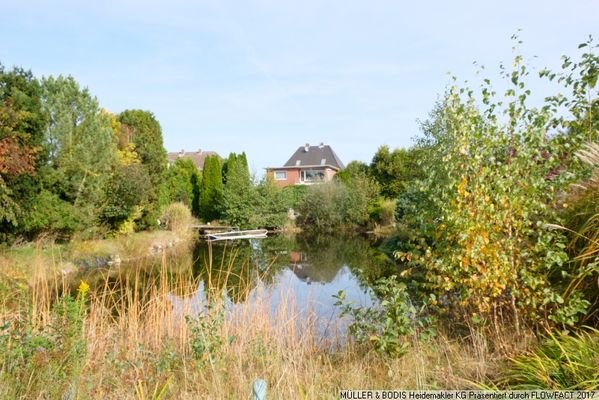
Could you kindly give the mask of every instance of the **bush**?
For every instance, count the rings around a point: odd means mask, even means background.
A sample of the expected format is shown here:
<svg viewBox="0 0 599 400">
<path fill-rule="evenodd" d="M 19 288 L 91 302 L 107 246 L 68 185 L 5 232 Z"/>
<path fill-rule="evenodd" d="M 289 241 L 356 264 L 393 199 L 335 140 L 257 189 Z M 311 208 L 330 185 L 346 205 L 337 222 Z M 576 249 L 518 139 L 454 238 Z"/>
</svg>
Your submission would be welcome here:
<svg viewBox="0 0 599 400">
<path fill-rule="evenodd" d="M 166 206 L 164 210 L 160 219 L 161 223 L 165 225 L 167 229 L 172 231 L 177 232 L 183 231 L 189 228 L 193 221 L 190 209 L 184 204 L 179 202 L 178 202 Z"/>
<path fill-rule="evenodd" d="M 262 227 L 272 229 L 280 229 L 286 226 L 289 220 L 288 215 L 289 208 L 292 208 L 292 201 L 288 193 L 281 188 L 277 187 L 271 179 L 264 179 L 252 192 L 254 197 L 252 201 L 253 205 L 252 215 L 250 219 L 250 226 L 257 227 Z"/>
<path fill-rule="evenodd" d="M 531 95 L 525 84 L 529 72 L 521 56 L 517 56 L 510 71 L 504 70 L 502 74 L 509 86 L 504 95 L 498 94 L 487 78 L 478 96 L 468 87 L 452 86 L 434 112 L 430 123 L 423 125 L 425 135 L 418 143 L 424 150 L 422 160 L 428 175 L 400 197 L 398 211 L 400 222 L 419 235 L 412 240 L 413 250 L 398 248 L 395 257 L 418 266 L 425 273 L 426 286 L 438 299 L 433 302 L 441 312 L 448 312 L 467 323 L 498 323 L 498 315 L 515 320 L 517 331 L 521 320 L 535 324 L 574 326 L 586 313 L 590 303 L 575 284 L 570 285 L 565 233 L 553 227 L 560 223 L 559 198 L 577 178 L 575 151 L 591 132 L 573 131 L 570 123 L 555 110 L 564 107 L 570 112 L 567 118 L 578 120 L 590 106 L 587 97 L 597 96 L 590 91 L 597 79 L 599 59 L 585 59 L 560 75 L 543 71 L 540 76 L 560 76 L 559 80 L 565 87 L 572 86 L 573 97 L 547 97 L 543 108 L 528 107 L 527 100 Z M 553 134 L 560 128 L 568 131 Z"/>
<path fill-rule="evenodd" d="M 358 344 L 370 346 L 379 353 L 394 356 L 403 356 L 409 348 L 410 338 L 416 334 L 426 340 L 436 333 L 432 319 L 424 315 L 425 308 L 417 308 L 411 300 L 406 285 L 397 281 L 396 276 L 379 279 L 374 286 L 374 290 L 382 300 L 376 307 L 360 307 L 347 302 L 343 290 L 333 297 L 337 300 L 336 304 L 342 311 L 342 316 L 349 315 L 352 321 L 349 327 L 349 332 L 356 340 Z"/>
<path fill-rule="evenodd" d="M 307 195 L 309 187 L 304 185 L 293 185 L 282 188 L 283 195 L 288 206 L 295 209 L 301 205 L 305 199 Z"/>
<path fill-rule="evenodd" d="M 305 196 L 298 208 L 299 213 L 298 224 L 308 230 L 329 232 L 339 228 L 346 227 L 365 226 L 369 220 L 369 208 L 378 195 L 378 186 L 371 178 L 361 175 L 353 178 L 344 183 L 337 180 L 323 184 L 313 185 L 308 188 Z"/>
<path fill-rule="evenodd" d="M 397 204 L 397 200 L 390 200 L 382 198 L 378 198 L 369 208 L 369 212 L 371 220 L 383 226 L 389 226 L 395 224 L 395 213 Z"/>
<path fill-rule="evenodd" d="M 121 231 L 121 224 L 126 223 L 133 229 L 142 216 L 143 212 L 148 205 L 152 184 L 146 169 L 142 166 L 138 164 L 132 164 L 118 167 L 111 178 L 108 183 L 106 203 L 100 214 L 100 221 L 108 225 L 113 230 Z"/>
<path fill-rule="evenodd" d="M 340 183 L 334 182 L 324 184 L 314 185 L 309 188 L 305 198 L 298 208 L 299 215 L 298 220 L 298 224 L 307 230 L 318 231 L 331 231 L 343 224 L 344 220 L 343 208 L 342 206 L 346 197 L 346 192 L 345 187 Z"/>
<path fill-rule="evenodd" d="M 582 180 L 572 187 L 563 204 L 566 216 L 566 225 L 570 240 L 568 245 L 567 250 L 573 261 L 571 265 L 572 283 L 564 294 L 567 299 L 575 289 L 579 289 L 583 292 L 586 299 L 592 304 L 587 313 L 587 319 L 584 323 L 597 323 L 599 307 L 595 299 L 599 298 L 599 288 L 597 284 L 597 278 L 599 274 L 599 143 L 589 143 L 578 154 L 579 158 L 592 170 L 589 178 Z"/>
</svg>

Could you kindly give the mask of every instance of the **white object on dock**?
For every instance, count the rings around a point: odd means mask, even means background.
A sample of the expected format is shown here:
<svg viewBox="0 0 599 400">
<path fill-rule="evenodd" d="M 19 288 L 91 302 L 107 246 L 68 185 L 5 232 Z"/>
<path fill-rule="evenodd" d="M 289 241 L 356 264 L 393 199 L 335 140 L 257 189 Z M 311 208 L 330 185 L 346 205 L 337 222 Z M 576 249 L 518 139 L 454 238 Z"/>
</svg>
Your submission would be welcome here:
<svg viewBox="0 0 599 400">
<path fill-rule="evenodd" d="M 268 231 L 265 229 L 258 229 L 254 230 L 250 230 L 232 231 L 216 233 L 211 233 L 206 235 L 206 240 L 210 241 L 225 240 L 247 239 L 256 238 L 266 238 Z"/>
</svg>

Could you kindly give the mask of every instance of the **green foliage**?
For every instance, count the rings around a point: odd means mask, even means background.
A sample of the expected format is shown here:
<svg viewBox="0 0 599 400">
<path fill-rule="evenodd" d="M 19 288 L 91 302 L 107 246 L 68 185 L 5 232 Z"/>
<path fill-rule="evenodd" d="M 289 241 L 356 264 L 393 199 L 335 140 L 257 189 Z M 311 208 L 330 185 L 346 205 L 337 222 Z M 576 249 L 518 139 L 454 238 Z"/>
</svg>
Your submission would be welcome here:
<svg viewBox="0 0 599 400">
<path fill-rule="evenodd" d="M 193 358 L 202 366 L 209 366 L 213 368 L 221 360 L 222 350 L 225 344 L 225 340 L 232 341 L 232 337 L 225 338 L 222 330 L 225 318 L 225 308 L 222 303 L 218 303 L 212 299 L 206 306 L 204 311 L 194 318 L 187 316 L 186 321 L 190 330 L 189 344 Z"/>
<path fill-rule="evenodd" d="M 0 240 L 7 239 L 11 236 L 22 231 L 20 224 L 27 220 L 26 211 L 28 207 L 27 202 L 34 199 L 40 189 L 40 178 L 34 171 L 45 162 L 45 154 L 42 147 L 45 127 L 47 122 L 46 117 L 41 111 L 40 90 L 39 83 L 30 72 L 17 67 L 7 72 L 0 63 L 0 233 Z"/>
<path fill-rule="evenodd" d="M 98 232 L 99 224 L 106 224 L 116 230 L 125 220 L 131 226 L 134 211 L 144 210 L 142 227 L 154 226 L 158 209 L 158 188 L 166 162 L 166 153 L 162 145 L 161 127 L 150 112 L 135 110 L 126 111 L 117 117 L 99 108 L 97 100 L 71 77 L 44 78 L 40 84 L 29 72 L 18 69 L 7 72 L 0 64 L 0 222 L 1 240 L 10 240 L 22 235 L 28 238 L 49 232 L 68 239 L 74 232 L 87 237 Z"/>
<path fill-rule="evenodd" d="M 383 226 L 389 226 L 395 224 L 395 216 L 397 205 L 397 200 L 389 200 L 382 198 L 378 198 L 371 204 L 369 208 L 369 212 L 370 220 Z"/>
<path fill-rule="evenodd" d="M 305 199 L 307 195 L 309 190 L 309 186 L 303 185 L 293 185 L 282 188 L 284 198 L 285 198 L 288 203 L 289 207 L 296 209 L 302 204 Z"/>
<path fill-rule="evenodd" d="M 599 390 L 599 331 L 590 329 L 572 335 L 565 333 L 549 334 L 548 338 L 532 353 L 516 357 L 510 363 L 500 384 L 512 390 Z"/>
<path fill-rule="evenodd" d="M 287 214 L 288 209 L 292 207 L 293 199 L 290 192 L 284 191 L 267 178 L 255 186 L 250 176 L 245 154 L 238 155 L 231 153 L 225 164 L 226 168 L 224 174 L 225 179 L 224 194 L 222 205 L 222 217 L 228 223 L 241 228 L 255 228 L 259 227 L 280 228 L 284 227 L 288 221 Z"/>
<path fill-rule="evenodd" d="M 142 217 L 143 213 L 143 207 L 139 206 L 135 206 L 131 212 L 125 220 L 123 220 L 115 227 L 116 229 L 114 232 L 119 235 L 128 235 L 134 233 L 136 230 L 137 226 L 136 222 Z"/>
<path fill-rule="evenodd" d="M 45 138 L 49 153 L 49 165 L 52 170 L 44 183 L 47 189 L 57 194 L 58 197 L 73 205 L 81 228 L 88 228 L 96 223 L 99 206 L 104 197 L 105 187 L 111 171 L 116 162 L 116 149 L 112 136 L 112 131 L 109 120 L 101 113 L 97 100 L 90 95 L 87 89 L 81 89 L 73 78 L 60 76 L 56 78 L 50 77 L 42 80 L 42 98 L 43 110 L 49 117 L 49 124 Z"/>
<path fill-rule="evenodd" d="M 337 180 L 327 183 L 310 186 L 304 199 L 298 207 L 299 216 L 298 223 L 304 229 L 319 232 L 332 231 L 339 228 L 366 225 L 369 220 L 369 209 L 378 196 L 378 186 L 372 179 L 365 175 L 357 175 L 343 183 Z"/>
<path fill-rule="evenodd" d="M 344 213 L 344 223 L 352 225 L 358 225 L 365 226 L 370 220 L 369 210 L 379 196 L 379 185 L 373 179 L 366 175 L 358 175 L 344 183 L 346 190 L 346 198 L 342 204 L 342 208 Z"/>
<path fill-rule="evenodd" d="M 0 376 L 6 389 L 12 390 L 11 394 L 14 398 L 29 397 L 33 394 L 50 398 L 59 398 L 77 390 L 77 380 L 83 369 L 86 351 L 86 344 L 83 334 L 83 325 L 86 309 L 87 285 L 82 282 L 76 299 L 68 295 L 60 298 L 53 308 L 50 323 L 42 326 L 35 320 L 32 308 L 27 313 L 14 321 L 5 323 L 0 329 Z M 48 381 L 53 384 L 48 386 Z"/>
<path fill-rule="evenodd" d="M 221 204 L 223 200 L 223 188 L 221 164 L 220 157 L 211 155 L 205 158 L 202 178 L 200 186 L 199 201 L 199 215 L 204 221 L 208 222 L 214 220 L 219 219 L 221 215 Z"/>
<path fill-rule="evenodd" d="M 360 161 L 350 161 L 344 169 L 339 171 L 335 176 L 336 178 L 341 180 L 342 182 L 346 183 L 356 176 L 364 176 L 369 174 L 370 170 L 368 165 Z"/>
<path fill-rule="evenodd" d="M 470 88 L 451 87 L 434 115 L 435 121 L 425 125 L 425 137 L 421 142 L 428 174 L 407 197 L 399 200 L 402 222 L 419 231 L 420 238 L 412 238 L 412 248 L 408 251 L 399 251 L 395 255 L 425 270 L 426 288 L 436 294 L 440 304 L 467 319 L 492 320 L 497 313 L 510 314 L 516 319 L 571 325 L 585 312 L 589 302 L 574 292 L 564 299 L 564 278 L 572 277 L 566 266 L 565 237 L 562 231 L 551 229 L 551 224 L 560 222 L 556 199 L 576 177 L 572 152 L 581 144 L 581 138 L 574 133 L 548 135 L 553 126 L 567 126 L 551 105 L 538 109 L 528 107 L 526 101 L 530 94 L 525 85 L 527 69 L 519 55 L 511 71 L 502 71 L 510 84 L 503 97 L 498 98 L 486 79 L 478 100 Z"/>
<path fill-rule="evenodd" d="M 0 116 L 2 123 L 0 127 L 0 139 L 11 138 L 19 139 L 19 144 L 33 149 L 43 144 L 43 132 L 47 123 L 47 117 L 41 112 L 40 89 L 39 82 L 33 77 L 32 72 L 16 67 L 7 72 L 0 63 Z"/>
<path fill-rule="evenodd" d="M 222 203 L 222 217 L 230 224 L 242 228 L 248 228 L 252 227 L 252 219 L 254 214 L 255 206 L 256 193 L 251 180 L 245 154 L 238 155 L 231 153 L 226 162 L 226 172 Z"/>
<path fill-rule="evenodd" d="M 424 173 L 422 168 L 418 161 L 421 155 L 421 150 L 417 148 L 405 149 L 395 149 L 391 151 L 388 146 L 384 145 L 379 148 L 375 154 L 370 165 L 369 172 L 380 186 L 382 195 L 391 199 L 396 198 L 407 189 L 410 183 L 421 177 Z"/>
<path fill-rule="evenodd" d="M 147 202 L 151 191 L 151 184 L 150 179 L 145 168 L 138 164 L 131 164 L 117 167 L 107 186 L 107 196 L 104 207 L 101 213 L 101 221 L 108 224 L 113 229 L 118 228 L 120 224 L 129 219 L 138 209 L 142 209 Z"/>
<path fill-rule="evenodd" d="M 146 166 L 151 180 L 154 185 L 158 184 L 167 165 L 167 155 L 163 145 L 163 141 L 162 130 L 160 124 L 151 111 L 135 110 L 125 110 L 118 115 L 118 120 L 123 126 L 122 128 L 132 140 L 135 146 L 135 151 L 139 155 L 142 164 Z"/>
<path fill-rule="evenodd" d="M 68 238 L 75 231 L 82 229 L 80 222 L 81 220 L 77 215 L 78 211 L 74 205 L 61 199 L 57 193 L 53 193 L 48 189 L 42 189 L 38 195 L 28 201 L 29 207 L 27 211 L 28 219 L 23 221 L 20 226 L 22 232 L 42 232 L 53 233 Z"/>
<path fill-rule="evenodd" d="M 590 175 L 571 187 L 569 192 L 562 205 L 566 223 L 564 228 L 569 238 L 567 250 L 572 260 L 570 269 L 573 277 L 564 294 L 564 298 L 568 298 L 579 290 L 584 293 L 584 297 L 592 304 L 586 317 L 587 322 L 598 320 L 599 305 L 595 299 L 599 299 L 599 288 L 596 282 L 599 275 L 599 146 L 596 142 L 585 146 L 577 155 L 590 169 Z"/>
<path fill-rule="evenodd" d="M 150 111 L 137 110 L 126 110 L 118 115 L 118 120 L 122 125 L 123 135 L 130 138 L 129 142 L 133 143 L 135 151 L 141 161 L 141 165 L 146 169 L 151 183 L 151 189 L 148 193 L 147 203 L 143 205 L 144 209 L 144 214 L 142 228 L 151 227 L 155 226 L 158 218 L 160 209 L 159 198 L 160 185 L 167 165 L 167 155 L 163 145 L 162 130 L 160 124 L 155 117 Z"/>
<path fill-rule="evenodd" d="M 294 201 L 292 192 L 278 187 L 271 179 L 266 178 L 254 189 L 255 193 L 254 206 L 252 221 L 252 225 L 256 227 L 271 228 L 284 228 L 288 222 L 288 210 L 293 207 Z"/>
<path fill-rule="evenodd" d="M 178 159 L 164 172 L 164 178 L 161 184 L 160 191 L 160 203 L 163 205 L 175 202 L 181 202 L 191 209 L 198 203 L 200 176 L 198 169 L 192 160 L 188 159 Z"/>
<path fill-rule="evenodd" d="M 343 225 L 343 209 L 339 206 L 345 202 L 346 194 L 346 188 L 336 180 L 328 183 L 315 185 L 310 186 L 304 201 L 299 206 L 297 211 L 299 211 L 298 224 L 307 230 L 318 232 L 323 232 L 332 231 Z"/>
<path fill-rule="evenodd" d="M 340 291 L 335 297 L 337 300 L 336 305 L 342 309 L 342 316 L 349 315 L 352 319 L 349 329 L 350 334 L 356 339 L 359 344 L 371 346 L 378 352 L 394 356 L 401 356 L 405 354 L 409 347 L 411 336 L 425 328 L 428 329 L 427 323 L 429 322 L 422 314 L 423 310 L 418 310 L 413 304 L 403 283 L 398 283 L 395 276 L 381 279 L 375 284 L 375 290 L 382 300 L 378 306 L 365 308 L 356 306 L 346 302 L 344 292 Z M 433 331 L 427 330 L 426 335 Z"/>
<path fill-rule="evenodd" d="M 117 146 L 117 164 L 122 165 L 139 164 L 141 161 L 139 156 L 135 150 L 135 145 L 133 142 L 133 137 L 132 130 L 127 126 L 122 124 L 119 120 L 117 115 L 113 114 L 103 108 L 101 112 L 109 122 L 112 128 L 113 140 Z"/>
</svg>

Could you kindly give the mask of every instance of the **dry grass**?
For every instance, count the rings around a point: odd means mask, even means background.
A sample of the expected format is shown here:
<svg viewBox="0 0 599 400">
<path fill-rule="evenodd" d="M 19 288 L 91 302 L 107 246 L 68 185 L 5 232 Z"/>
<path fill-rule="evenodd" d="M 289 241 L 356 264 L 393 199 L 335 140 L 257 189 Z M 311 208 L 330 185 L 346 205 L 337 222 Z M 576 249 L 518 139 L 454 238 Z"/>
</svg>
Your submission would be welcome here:
<svg viewBox="0 0 599 400">
<path fill-rule="evenodd" d="M 340 347 L 325 347 L 316 333 L 318 321 L 312 314 L 303 313 L 290 296 L 273 310 L 265 291 L 250 304 L 240 304 L 230 307 L 218 294 L 207 294 L 215 302 L 211 312 L 202 313 L 203 328 L 193 332 L 184 315 L 196 316 L 208 301 L 198 290 L 201 282 L 193 277 L 189 266 L 173 266 L 164 254 L 160 269 L 148 278 L 147 267 L 141 264 L 118 280 L 107 274 L 96 282 L 87 296 L 80 337 L 86 348 L 80 355 L 82 367 L 75 373 L 65 374 L 62 385 L 72 389 L 78 398 L 137 399 L 153 398 L 212 399 L 249 398 L 254 379 L 262 378 L 268 381 L 268 398 L 338 398 L 339 389 L 387 388 L 424 389 L 476 387 L 476 382 L 488 382 L 497 372 L 500 360 L 516 349 L 514 343 L 528 345 L 528 339 L 515 338 L 513 332 L 498 332 L 492 340 L 475 332 L 468 338 L 454 339 L 442 334 L 427 343 L 413 336 L 410 351 L 401 358 L 387 358 L 343 340 Z M 24 293 L 32 310 L 27 317 L 32 332 L 43 332 L 56 317 L 51 308 L 68 290 L 68 282 L 58 279 L 49 282 L 41 278 Z M 31 398 L 44 398 L 47 385 L 56 387 L 58 382 L 24 385 L 17 394 L 7 386 L 0 390 L 0 394 L 7 398 L 16 394 Z M 4 322 L 25 316 L 23 303 L 4 303 L 0 317 Z M 227 279 L 232 272 L 229 264 L 214 267 L 208 279 Z M 35 364 L 40 370 L 27 371 L 32 377 L 53 366 Z M 202 355 L 194 351 L 194 345 L 213 347 Z M 6 374 L 10 361 L 3 355 L 1 371 Z M 219 320 L 218 310 L 229 309 L 224 319 Z"/>
<path fill-rule="evenodd" d="M 78 270 L 77 265 L 86 260 L 103 259 L 117 255 L 124 261 L 150 258 L 161 253 L 163 249 L 167 249 L 169 254 L 187 252 L 190 244 L 195 236 L 195 232 L 188 230 L 175 232 L 162 230 L 137 233 L 99 240 L 75 241 L 65 244 L 58 244 L 51 240 L 41 239 L 35 242 L 11 247 L 0 247 L 0 273 L 6 278 L 28 282 L 30 285 L 35 281 L 46 279 L 52 281 L 56 280 L 58 276 L 66 276 L 72 274 Z"/>
<path fill-rule="evenodd" d="M 133 260 L 146 257 L 150 254 L 153 248 L 166 248 L 178 246 L 180 244 L 188 244 L 193 234 L 192 230 L 181 231 L 157 230 L 155 231 L 140 232 L 133 234 L 120 236 L 112 239 L 107 239 L 91 241 L 76 242 L 71 244 L 72 256 L 75 259 L 82 259 L 92 256 L 106 256 L 118 254 L 124 259 Z"/>
</svg>

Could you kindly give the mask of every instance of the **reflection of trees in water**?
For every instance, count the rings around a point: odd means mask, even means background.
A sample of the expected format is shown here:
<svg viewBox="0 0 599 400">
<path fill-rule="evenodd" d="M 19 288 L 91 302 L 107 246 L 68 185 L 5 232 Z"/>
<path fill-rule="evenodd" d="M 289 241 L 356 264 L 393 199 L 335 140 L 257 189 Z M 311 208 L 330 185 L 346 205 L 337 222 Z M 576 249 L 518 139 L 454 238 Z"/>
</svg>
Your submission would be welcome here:
<svg viewBox="0 0 599 400">
<path fill-rule="evenodd" d="M 222 278 L 227 277 L 226 286 L 231 287 L 241 282 L 244 286 L 242 292 L 250 290 L 257 282 L 257 278 L 267 283 L 271 283 L 280 271 L 288 267 L 303 281 L 326 283 L 331 282 L 337 275 L 343 266 L 347 266 L 366 282 L 371 283 L 382 276 L 386 276 L 394 272 L 394 264 L 381 252 L 372 246 L 371 241 L 359 236 L 345 236 L 339 237 L 329 236 L 299 235 L 294 237 L 279 235 L 262 240 L 250 241 L 243 240 L 232 242 L 214 242 L 210 244 L 203 242 L 197 244 L 194 255 L 194 271 L 207 281 L 210 269 L 212 280 L 220 284 L 222 289 L 224 283 Z M 215 273 L 221 275 L 221 279 L 214 279 Z"/>
<path fill-rule="evenodd" d="M 331 282 L 343 266 L 348 266 L 352 272 L 363 279 L 367 283 L 371 283 L 381 277 L 393 273 L 395 266 L 384 254 L 372 246 L 371 242 L 365 238 L 358 236 L 337 236 L 324 235 L 320 236 L 297 236 L 297 247 L 301 253 L 299 265 L 302 268 L 295 268 L 291 265 L 292 269 L 300 279 L 324 283 Z"/>
<path fill-rule="evenodd" d="M 242 302 L 259 281 L 271 283 L 283 269 L 290 268 L 300 280 L 307 282 L 329 283 L 333 281 L 343 266 L 348 266 L 352 272 L 360 277 L 363 285 L 367 286 L 380 277 L 389 275 L 394 272 L 394 264 L 381 252 L 372 246 L 371 241 L 359 236 L 349 236 L 335 237 L 330 235 L 316 236 L 299 235 L 294 237 L 279 235 L 262 240 L 243 240 L 226 242 L 198 243 L 194 251 L 194 273 L 202 279 L 209 290 L 226 291 L 234 302 Z"/>
<path fill-rule="evenodd" d="M 359 279 L 363 288 L 370 286 L 376 279 L 394 273 L 395 266 L 387 257 L 375 248 L 364 237 L 300 236 L 292 237 L 280 235 L 261 240 L 250 241 L 246 240 L 213 243 L 199 242 L 192 251 L 181 252 L 176 256 L 168 255 L 163 259 L 148 259 L 114 268 L 87 268 L 72 276 L 68 290 L 75 294 L 81 280 L 88 282 L 93 292 L 100 296 L 107 307 L 122 313 L 129 302 L 144 307 L 159 295 L 169 294 L 181 299 L 189 299 L 197 295 L 198 284 L 202 282 L 207 294 L 220 294 L 224 289 L 233 303 L 244 302 L 250 292 L 260 281 L 269 284 L 275 282 L 281 271 L 289 267 L 299 279 L 305 282 L 329 283 L 335 278 L 343 266 L 347 266 Z"/>
<path fill-rule="evenodd" d="M 242 302 L 246 300 L 249 293 L 256 284 L 261 276 L 264 263 L 262 260 L 264 256 L 259 242 L 244 240 L 238 240 L 207 243 L 208 242 L 198 242 L 193 253 L 194 264 L 193 271 L 204 283 L 208 293 L 222 293 L 224 290 L 233 302 Z"/>
<path fill-rule="evenodd" d="M 301 253 L 300 262 L 291 265 L 291 268 L 298 277 L 304 281 L 324 283 L 331 282 L 335 277 L 344 264 L 343 255 L 339 248 L 339 241 L 331 237 L 321 236 L 298 236 L 296 249 Z"/>
<path fill-rule="evenodd" d="M 361 282 L 367 286 L 372 286 L 375 282 L 381 278 L 386 277 L 397 273 L 397 265 L 386 255 L 365 238 L 360 237 L 352 241 L 346 241 L 343 250 L 345 257 L 345 263 L 355 275 L 359 277 Z"/>
</svg>

